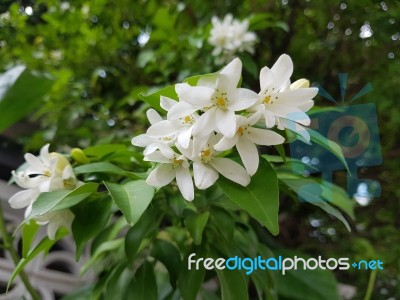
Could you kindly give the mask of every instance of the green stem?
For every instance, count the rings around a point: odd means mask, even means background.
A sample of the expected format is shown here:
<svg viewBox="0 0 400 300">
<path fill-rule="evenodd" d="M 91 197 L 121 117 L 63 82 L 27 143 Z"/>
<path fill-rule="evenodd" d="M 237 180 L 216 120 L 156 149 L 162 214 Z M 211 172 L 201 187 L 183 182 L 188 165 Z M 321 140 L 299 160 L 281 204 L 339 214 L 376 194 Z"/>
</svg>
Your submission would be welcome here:
<svg viewBox="0 0 400 300">
<path fill-rule="evenodd" d="M 377 269 L 373 270 L 372 270 L 370 275 L 368 285 L 366 294 L 364 298 L 364 300 L 370 300 L 372 295 L 373 290 L 375 283 L 377 273 Z"/>
<path fill-rule="evenodd" d="M 15 265 L 17 265 L 20 259 L 18 255 L 13 246 L 13 241 L 12 237 L 8 234 L 6 227 L 3 210 L 0 202 L 0 233 L 3 239 L 3 243 L 4 249 L 6 249 L 10 254 Z M 29 281 L 28 277 L 22 269 L 19 275 L 27 290 L 30 294 L 33 300 L 39 300 L 41 299 L 39 294 L 38 293 L 33 287 Z"/>
</svg>

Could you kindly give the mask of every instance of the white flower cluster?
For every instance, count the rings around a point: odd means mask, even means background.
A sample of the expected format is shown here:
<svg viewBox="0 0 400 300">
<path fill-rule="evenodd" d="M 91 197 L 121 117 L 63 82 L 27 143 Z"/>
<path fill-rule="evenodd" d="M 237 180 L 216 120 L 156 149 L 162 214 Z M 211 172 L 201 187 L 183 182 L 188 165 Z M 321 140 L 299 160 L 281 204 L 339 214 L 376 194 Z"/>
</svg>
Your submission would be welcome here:
<svg viewBox="0 0 400 300">
<path fill-rule="evenodd" d="M 76 179 L 69 161 L 65 157 L 58 153 L 49 153 L 49 143 L 41 148 L 39 157 L 35 156 L 30 153 L 26 153 L 24 157 L 26 161 L 26 169 L 17 172 L 12 171 L 13 178 L 17 184 L 26 190 L 18 192 L 9 199 L 10 206 L 15 209 L 26 208 L 25 217 L 29 216 L 32 210 L 32 205 L 37 199 L 40 193 L 66 189 L 73 189 L 83 184 Z M 50 212 L 35 218 L 38 224 L 43 225 L 48 224 L 47 231 L 49 238 L 54 239 L 57 231 L 60 227 L 65 227 L 70 228 L 72 222 L 74 217 L 73 213 L 68 209 L 63 209 L 55 212 Z"/>
<path fill-rule="evenodd" d="M 271 69 L 264 67 L 260 73 L 261 92 L 257 93 L 248 89 L 237 87 L 241 77 L 242 65 L 240 59 L 235 59 L 214 76 L 202 76 L 195 87 L 185 83 L 175 84 L 175 90 L 180 101 L 161 96 L 160 105 L 168 113 L 165 120 L 152 108 L 146 113 L 151 124 L 146 133 L 133 138 L 132 145 L 144 147 L 145 160 L 160 163 L 147 177 L 147 184 L 157 187 L 165 186 L 175 179 L 184 199 L 194 200 L 193 174 L 195 186 L 199 189 L 206 189 L 215 183 L 219 174 L 243 186 L 249 185 L 250 177 L 256 173 L 259 163 L 259 155 L 256 145 L 276 145 L 284 143 L 284 138 L 268 128 L 276 126 L 280 129 L 287 128 L 300 134 L 307 138 L 307 132 L 301 125 L 310 125 L 310 118 L 304 113 L 314 105 L 312 99 L 317 93 L 317 88 L 309 88 L 306 79 L 290 84 L 290 77 L 293 71 L 293 63 L 288 55 L 282 55 Z M 236 147 L 245 168 L 236 162 L 221 155 L 222 152 Z"/>
<path fill-rule="evenodd" d="M 254 46 L 257 37 L 254 32 L 248 32 L 249 23 L 248 20 L 239 21 L 239 20 L 233 18 L 232 14 L 227 14 L 222 21 L 218 18 L 214 16 L 212 19 L 212 24 L 213 26 L 210 32 L 209 42 L 214 48 L 212 55 L 221 57 L 222 61 L 227 61 L 232 59 L 236 53 L 245 52 L 254 53 Z"/>
</svg>

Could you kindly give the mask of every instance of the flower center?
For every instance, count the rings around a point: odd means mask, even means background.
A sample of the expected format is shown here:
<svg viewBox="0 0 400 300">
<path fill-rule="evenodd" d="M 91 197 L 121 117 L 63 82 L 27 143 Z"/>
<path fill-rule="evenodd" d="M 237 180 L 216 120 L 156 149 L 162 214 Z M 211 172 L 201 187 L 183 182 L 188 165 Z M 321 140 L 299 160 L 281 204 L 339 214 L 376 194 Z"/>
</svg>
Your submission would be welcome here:
<svg viewBox="0 0 400 300">
<path fill-rule="evenodd" d="M 226 92 L 218 92 L 216 96 L 214 98 L 214 105 L 218 107 L 220 109 L 226 112 L 229 101 Z"/>
<path fill-rule="evenodd" d="M 210 148 L 209 147 L 205 147 L 200 153 L 201 160 L 203 163 L 207 163 L 211 161 L 213 159 L 213 155 L 211 154 L 213 154 Z"/>
<path fill-rule="evenodd" d="M 270 103 L 271 99 L 271 96 L 270 95 L 266 95 L 263 100 L 263 103 L 266 104 Z"/>
<path fill-rule="evenodd" d="M 240 136 L 242 136 L 244 133 L 245 128 L 241 127 L 239 127 L 237 131 L 237 134 Z"/>
<path fill-rule="evenodd" d="M 182 159 L 177 159 L 175 156 L 172 160 L 171 158 L 171 163 L 173 167 L 174 168 L 178 167 L 182 165 L 183 161 Z"/>
<path fill-rule="evenodd" d="M 70 178 L 63 180 L 64 188 L 67 189 L 72 189 L 76 187 L 76 181 L 75 179 L 71 177 L 72 178 Z"/>
<path fill-rule="evenodd" d="M 186 116 L 183 118 L 182 119 L 183 124 L 194 124 L 195 122 L 194 118 L 191 116 Z"/>
</svg>

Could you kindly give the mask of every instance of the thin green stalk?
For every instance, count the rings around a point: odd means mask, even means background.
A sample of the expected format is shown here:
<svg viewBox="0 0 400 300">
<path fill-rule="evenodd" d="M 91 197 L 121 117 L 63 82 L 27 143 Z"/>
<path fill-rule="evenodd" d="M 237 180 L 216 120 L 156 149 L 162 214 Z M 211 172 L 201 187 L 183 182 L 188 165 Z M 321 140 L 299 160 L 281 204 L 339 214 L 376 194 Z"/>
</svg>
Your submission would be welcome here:
<svg viewBox="0 0 400 300">
<path fill-rule="evenodd" d="M 1 203 L 0 204 L 0 235 L 2 236 L 4 249 L 6 249 L 10 254 L 15 265 L 17 265 L 20 259 L 18 255 L 13 246 L 13 241 L 12 237 L 8 234 L 4 217 L 4 215 Z M 22 270 L 19 274 L 19 275 L 27 290 L 30 294 L 33 300 L 39 300 L 41 299 L 39 294 L 38 293 L 33 287 L 29 281 L 28 277 L 24 271 Z"/>
<path fill-rule="evenodd" d="M 375 284 L 377 273 L 377 269 L 373 270 L 372 270 L 370 275 L 367 290 L 364 299 L 365 300 L 370 300 L 372 295 L 373 289 Z"/>
</svg>

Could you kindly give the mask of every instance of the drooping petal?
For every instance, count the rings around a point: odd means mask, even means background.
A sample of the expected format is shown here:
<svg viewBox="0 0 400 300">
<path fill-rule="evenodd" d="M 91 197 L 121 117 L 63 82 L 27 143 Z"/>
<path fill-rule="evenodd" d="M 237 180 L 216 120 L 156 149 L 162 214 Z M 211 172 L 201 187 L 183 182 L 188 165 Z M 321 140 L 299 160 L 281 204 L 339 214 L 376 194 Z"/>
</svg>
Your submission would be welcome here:
<svg viewBox="0 0 400 300">
<path fill-rule="evenodd" d="M 214 145 L 214 149 L 218 151 L 223 151 L 231 149 L 235 146 L 239 138 L 239 137 L 236 133 L 232 138 L 224 137 L 216 144 Z"/>
<path fill-rule="evenodd" d="M 250 177 L 249 175 L 244 168 L 237 163 L 232 160 L 227 158 L 218 157 L 213 159 L 210 163 L 219 173 L 230 180 L 235 182 L 243 186 L 247 186 L 250 182 Z"/>
<path fill-rule="evenodd" d="M 26 190 L 25 190 L 18 192 L 11 197 L 8 201 L 11 207 L 15 209 L 18 209 L 23 208 L 28 206 L 33 202 L 35 201 L 39 194 L 36 190 L 30 189 Z"/>
<path fill-rule="evenodd" d="M 272 104 L 267 107 L 275 114 L 275 116 L 291 120 L 306 126 L 310 125 L 310 119 L 308 115 L 303 112 L 303 111 L 296 107 L 277 104 Z"/>
<path fill-rule="evenodd" d="M 146 134 L 140 134 L 139 136 L 133 137 L 131 141 L 132 145 L 140 147 L 145 147 L 151 144 L 152 143 L 154 143 L 155 139 L 150 137 Z"/>
<path fill-rule="evenodd" d="M 148 155 L 152 153 L 158 149 L 159 149 L 159 144 L 161 143 L 157 143 L 155 142 L 151 144 L 144 149 L 143 153 L 144 155 Z"/>
<path fill-rule="evenodd" d="M 176 133 L 181 130 L 182 126 L 180 125 L 178 121 L 163 120 L 149 127 L 146 133 L 148 136 L 157 138 L 160 137 L 166 137 Z"/>
<path fill-rule="evenodd" d="M 306 112 L 311 109 L 314 105 L 314 101 L 313 100 L 309 100 L 311 101 L 306 102 L 301 105 L 298 106 L 298 108 L 302 110 L 304 112 Z"/>
<path fill-rule="evenodd" d="M 218 109 L 216 111 L 216 118 L 215 123 L 216 121 L 217 128 L 224 136 L 228 137 L 232 137 L 235 135 L 237 127 L 236 122 L 236 117 L 234 112 L 229 110 L 225 111 Z"/>
<path fill-rule="evenodd" d="M 190 172 L 188 168 L 180 167 L 179 166 L 176 170 L 176 180 L 178 187 L 182 194 L 182 195 L 186 200 L 191 201 L 194 199 L 194 190 L 192 178 Z"/>
<path fill-rule="evenodd" d="M 162 164 L 152 171 L 151 172 L 146 180 L 146 183 L 152 186 L 157 187 L 161 187 L 166 185 L 170 183 L 175 177 L 175 171 L 171 164 Z"/>
<path fill-rule="evenodd" d="M 153 109 L 148 109 L 146 113 L 148 119 L 151 125 L 155 124 L 163 120 L 162 118 L 157 111 Z"/>
<path fill-rule="evenodd" d="M 266 108 L 264 112 L 264 118 L 266 123 L 266 127 L 268 128 L 272 128 L 275 124 L 275 117 L 274 113 L 270 111 Z"/>
<path fill-rule="evenodd" d="M 181 102 L 176 103 L 173 107 L 171 107 L 167 114 L 167 119 L 170 120 L 175 120 L 179 118 L 183 118 L 184 117 L 193 114 L 196 110 L 197 112 L 198 108 L 186 102 L 181 101 Z"/>
<path fill-rule="evenodd" d="M 310 135 L 307 130 L 308 129 L 300 125 L 299 124 L 287 119 L 282 119 L 280 118 L 279 120 L 283 127 L 295 132 L 304 138 L 306 142 L 309 142 L 310 140 Z"/>
<path fill-rule="evenodd" d="M 192 135 L 192 132 L 193 126 L 187 128 L 183 128 L 180 132 L 178 136 L 177 141 L 182 147 L 186 149 L 189 147 L 190 139 Z"/>
<path fill-rule="evenodd" d="M 209 106 L 212 104 L 211 99 L 215 91 L 214 89 L 208 87 L 198 86 L 191 86 L 186 83 L 180 83 L 175 85 L 175 89 L 178 95 L 180 100 L 191 104 L 195 106 L 200 108 Z"/>
<path fill-rule="evenodd" d="M 274 75 L 274 84 L 273 82 L 274 87 L 278 90 L 282 87 L 283 87 L 285 83 L 287 83 L 291 76 L 293 72 L 293 63 L 290 57 L 286 54 L 282 54 L 271 69 Z"/>
<path fill-rule="evenodd" d="M 145 156 L 143 160 L 145 161 L 149 161 L 163 163 L 170 163 L 170 158 L 165 157 L 160 151 L 156 151 L 150 154 Z"/>
<path fill-rule="evenodd" d="M 174 105 L 178 103 L 176 100 L 163 96 L 160 96 L 160 105 L 164 110 L 169 111 Z"/>
<path fill-rule="evenodd" d="M 258 100 L 259 98 L 258 94 L 248 89 L 242 88 L 237 88 L 229 93 L 229 109 L 234 111 L 238 111 L 246 109 L 250 107 L 255 104 Z"/>
<path fill-rule="evenodd" d="M 272 145 L 278 145 L 283 143 L 285 139 L 280 135 L 274 131 L 265 129 L 255 128 L 251 127 L 253 128 L 248 128 L 249 133 L 245 135 L 249 140 L 258 145 L 263 145 L 267 146 Z"/>
<path fill-rule="evenodd" d="M 214 89 L 216 88 L 216 86 L 219 74 L 208 74 L 208 75 L 201 76 L 197 83 L 197 86 L 203 86 L 208 87 Z"/>
<path fill-rule="evenodd" d="M 213 131 L 216 129 L 216 117 L 215 117 L 217 108 L 213 107 L 201 115 L 197 121 L 193 128 L 192 134 L 195 136 L 204 136 L 208 135 Z"/>
<path fill-rule="evenodd" d="M 212 168 L 212 167 L 207 164 L 204 164 L 200 162 L 194 162 L 193 165 L 193 169 L 195 184 L 197 188 L 201 189 L 205 189 L 209 187 L 215 183 L 219 176 L 218 172 Z"/>
<path fill-rule="evenodd" d="M 316 88 L 302 88 L 304 89 L 300 89 L 279 93 L 277 93 L 278 98 L 279 98 L 277 102 L 280 104 L 294 106 L 298 106 L 305 103 L 309 101 L 313 98 L 318 94 L 318 89 Z"/>
<path fill-rule="evenodd" d="M 259 162 L 259 156 L 257 148 L 253 142 L 249 141 L 246 137 L 241 137 L 236 145 L 236 147 L 244 165 L 249 175 L 251 176 L 255 174 L 258 168 Z"/>
<path fill-rule="evenodd" d="M 263 67 L 260 72 L 260 87 L 261 93 L 265 93 L 265 92 L 267 89 L 272 88 L 274 80 L 274 76 L 271 70 L 267 67 Z"/>
</svg>

